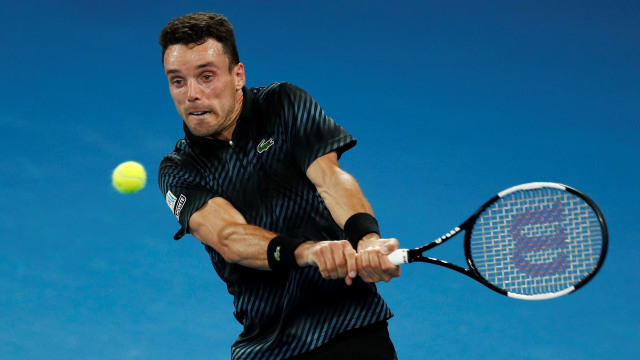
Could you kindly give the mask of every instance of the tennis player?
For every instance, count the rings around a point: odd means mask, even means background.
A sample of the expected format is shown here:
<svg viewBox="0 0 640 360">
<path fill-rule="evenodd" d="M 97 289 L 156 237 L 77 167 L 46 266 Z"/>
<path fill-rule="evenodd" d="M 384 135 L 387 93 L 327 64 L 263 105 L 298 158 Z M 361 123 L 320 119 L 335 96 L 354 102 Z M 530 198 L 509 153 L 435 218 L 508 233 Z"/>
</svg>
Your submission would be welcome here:
<svg viewBox="0 0 640 360">
<path fill-rule="evenodd" d="M 240 63 L 232 26 L 223 15 L 212 13 L 192 13 L 173 20 L 162 30 L 160 37 L 163 65 L 176 108 L 183 121 L 185 135 L 162 161 L 159 170 L 159 187 L 181 227 L 175 236 L 176 240 L 189 233 L 204 244 L 216 272 L 226 284 L 234 300 L 235 316 L 244 329 L 231 348 L 231 359 L 351 359 L 384 360 L 397 359 L 387 328 L 387 321 L 393 315 L 373 284 L 400 276 L 400 269 L 389 261 L 386 256 L 398 247 L 397 239 L 382 239 L 376 219 L 356 180 L 339 166 L 338 160 L 345 151 L 355 146 L 357 140 L 328 117 L 310 95 L 292 84 L 278 83 L 263 87 L 246 88 L 244 65 Z"/>
</svg>

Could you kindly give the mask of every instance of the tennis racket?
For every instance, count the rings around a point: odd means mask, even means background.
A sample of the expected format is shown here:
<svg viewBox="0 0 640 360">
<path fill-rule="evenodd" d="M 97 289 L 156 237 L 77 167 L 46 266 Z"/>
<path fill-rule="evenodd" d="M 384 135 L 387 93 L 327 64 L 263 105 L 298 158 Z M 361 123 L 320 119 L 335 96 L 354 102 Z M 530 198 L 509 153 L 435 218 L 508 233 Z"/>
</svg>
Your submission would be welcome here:
<svg viewBox="0 0 640 360">
<path fill-rule="evenodd" d="M 582 287 L 592 279 L 603 265 L 608 245 L 608 233 L 604 218 L 594 201 L 576 189 L 561 184 L 545 182 L 536 182 L 514 186 L 499 193 L 484 204 L 467 220 L 446 234 L 430 243 L 415 249 L 399 249 L 388 255 L 391 262 L 397 265 L 418 262 L 436 264 L 462 273 L 478 281 L 496 292 L 513 298 L 527 300 L 541 300 L 554 298 L 568 294 Z M 447 241 L 462 231 L 465 231 L 464 248 L 468 268 L 422 255 L 427 251 Z"/>
</svg>

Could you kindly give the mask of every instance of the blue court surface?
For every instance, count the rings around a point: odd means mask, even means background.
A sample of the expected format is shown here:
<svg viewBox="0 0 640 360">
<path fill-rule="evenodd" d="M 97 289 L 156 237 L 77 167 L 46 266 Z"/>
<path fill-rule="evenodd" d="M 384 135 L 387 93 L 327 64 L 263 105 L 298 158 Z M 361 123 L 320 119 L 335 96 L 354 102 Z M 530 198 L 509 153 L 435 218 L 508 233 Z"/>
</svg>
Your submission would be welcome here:
<svg viewBox="0 0 640 360">
<path fill-rule="evenodd" d="M 384 236 L 399 238 L 402 247 L 413 248 L 435 239 L 463 221 L 494 194 L 513 185 L 534 181 L 553 181 L 576 187 L 597 201 L 609 225 L 610 251 L 601 272 L 580 291 L 557 299 L 533 302 L 508 299 L 451 270 L 427 264 L 406 265 L 400 278 L 378 285 L 395 314 L 389 325 L 400 359 L 640 359 L 640 279 L 637 262 L 640 257 L 640 170 L 640 2 L 631 1 L 254 1 L 23 1 L 0 4 L 1 57 L 0 118 L 0 185 L 3 195 L 0 255 L 0 359 L 110 359 L 226 359 L 241 327 L 233 318 L 232 299 L 212 269 L 203 247 L 191 235 L 176 243 L 172 238 L 178 226 L 156 184 L 158 163 L 183 134 L 162 67 L 158 33 L 171 18 L 195 11 L 220 11 L 234 24 L 240 57 L 246 68 L 248 87 L 286 81 L 306 89 L 326 112 L 358 139 L 358 145 L 343 155 L 341 165 L 356 177 L 373 206 Z M 146 188 L 133 195 L 118 194 L 110 185 L 111 170 L 127 159 L 141 162 L 150 174 Z M 452 239 L 432 256 L 463 263 L 462 239 Z"/>
</svg>

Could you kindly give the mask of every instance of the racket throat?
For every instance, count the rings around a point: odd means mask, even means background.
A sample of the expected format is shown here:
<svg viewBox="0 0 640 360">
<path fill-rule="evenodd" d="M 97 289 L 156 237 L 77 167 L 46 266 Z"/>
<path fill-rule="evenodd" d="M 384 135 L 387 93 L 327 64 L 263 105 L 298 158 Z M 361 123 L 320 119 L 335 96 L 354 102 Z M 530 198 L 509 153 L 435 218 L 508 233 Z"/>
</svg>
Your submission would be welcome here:
<svg viewBox="0 0 640 360">
<path fill-rule="evenodd" d="M 428 257 L 424 257 L 420 256 L 420 260 L 419 261 L 433 264 L 445 267 L 458 272 L 467 276 L 474 279 L 478 279 L 470 269 L 464 268 L 449 262 L 442 260 L 434 258 Z"/>
</svg>

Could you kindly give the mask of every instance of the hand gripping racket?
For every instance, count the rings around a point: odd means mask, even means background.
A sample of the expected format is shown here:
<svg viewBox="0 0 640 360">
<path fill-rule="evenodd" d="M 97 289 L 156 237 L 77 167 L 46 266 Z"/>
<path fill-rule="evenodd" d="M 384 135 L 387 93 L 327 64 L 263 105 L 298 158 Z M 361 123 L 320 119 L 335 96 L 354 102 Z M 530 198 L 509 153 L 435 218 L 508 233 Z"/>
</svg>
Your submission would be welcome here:
<svg viewBox="0 0 640 360">
<path fill-rule="evenodd" d="M 555 298 L 575 291 L 591 280 L 602 266 L 607 252 L 608 236 L 605 220 L 594 201 L 579 191 L 568 186 L 550 182 L 537 182 L 515 186 L 501 192 L 485 203 L 468 219 L 459 226 L 432 242 L 416 249 L 399 249 L 388 255 L 391 262 L 397 265 L 415 262 L 426 262 L 446 267 L 471 277 L 498 293 L 517 299 L 540 300 Z M 464 246 L 466 260 L 469 267 L 465 268 L 442 260 L 423 256 L 423 253 L 449 240 L 463 230 L 465 231 Z"/>
</svg>

